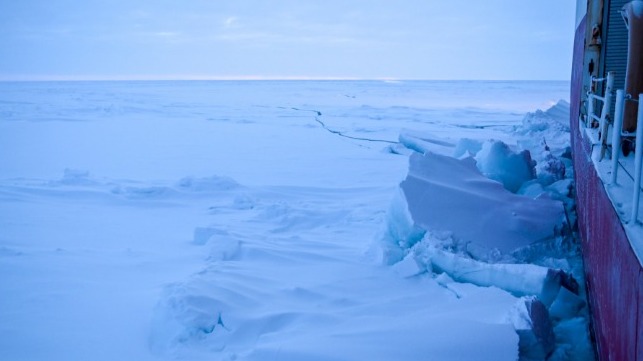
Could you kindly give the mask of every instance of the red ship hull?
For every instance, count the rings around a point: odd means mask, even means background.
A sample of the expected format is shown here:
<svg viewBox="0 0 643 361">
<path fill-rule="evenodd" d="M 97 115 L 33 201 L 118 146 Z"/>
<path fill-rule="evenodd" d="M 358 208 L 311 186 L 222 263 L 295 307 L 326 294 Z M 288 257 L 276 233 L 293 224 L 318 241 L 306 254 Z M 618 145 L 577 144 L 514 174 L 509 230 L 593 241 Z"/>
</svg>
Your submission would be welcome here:
<svg viewBox="0 0 643 361">
<path fill-rule="evenodd" d="M 581 238 L 587 286 L 593 326 L 599 360 L 643 360 L 643 318 L 639 306 L 643 300 L 643 269 L 631 245 L 625 230 L 609 198 L 603 182 L 597 173 L 591 158 L 591 146 L 587 137 L 583 137 L 579 126 L 580 100 L 583 96 L 582 82 L 583 74 L 584 42 L 587 19 L 583 19 L 576 30 L 571 89 L 571 138 L 576 186 L 578 225 Z"/>
</svg>

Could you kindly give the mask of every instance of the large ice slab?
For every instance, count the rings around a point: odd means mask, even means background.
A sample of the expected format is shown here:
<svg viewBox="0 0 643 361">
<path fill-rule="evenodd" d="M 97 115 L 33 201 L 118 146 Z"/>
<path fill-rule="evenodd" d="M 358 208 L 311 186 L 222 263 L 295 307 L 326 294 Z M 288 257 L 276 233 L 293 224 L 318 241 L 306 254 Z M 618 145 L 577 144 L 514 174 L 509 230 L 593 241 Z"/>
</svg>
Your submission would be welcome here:
<svg viewBox="0 0 643 361">
<path fill-rule="evenodd" d="M 503 253 L 508 253 L 538 241 L 545 240 L 555 236 L 555 231 L 563 219 L 563 208 L 560 202 L 548 199 L 534 199 L 509 192 L 499 183 L 483 176 L 477 168 L 473 160 L 469 158 L 461 160 L 432 153 L 411 155 L 409 172 L 407 177 L 401 184 L 411 216 L 416 226 L 433 231 L 451 231 L 455 237 L 469 244 L 473 250 L 497 250 Z"/>
</svg>

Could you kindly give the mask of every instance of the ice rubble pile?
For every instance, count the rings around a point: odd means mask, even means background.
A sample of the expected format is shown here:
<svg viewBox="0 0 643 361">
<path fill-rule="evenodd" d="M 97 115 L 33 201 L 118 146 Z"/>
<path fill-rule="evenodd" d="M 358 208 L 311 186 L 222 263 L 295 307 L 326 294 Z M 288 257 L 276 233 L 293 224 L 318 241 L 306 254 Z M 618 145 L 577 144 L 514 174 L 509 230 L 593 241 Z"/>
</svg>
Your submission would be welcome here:
<svg viewBox="0 0 643 361">
<path fill-rule="evenodd" d="M 521 359 L 585 359 L 592 354 L 587 335 L 587 313 L 582 290 L 574 277 L 581 278 L 583 273 L 569 265 L 576 251 L 572 244 L 570 211 L 573 206 L 568 127 L 565 123 L 570 105 L 562 100 L 548 110 L 529 113 L 513 132 L 521 137 L 514 148 L 501 141 L 462 139 L 457 144 L 434 141 L 431 136 L 406 133 L 399 140 L 411 150 L 409 171 L 391 205 L 386 230 L 383 236 L 383 259 L 400 274 L 408 277 L 429 271 L 453 281 L 503 289 L 520 298 L 511 313 L 511 321 L 520 338 Z M 435 145 L 443 145 L 440 155 L 435 150 Z M 454 152 L 446 156 L 445 148 Z"/>
</svg>

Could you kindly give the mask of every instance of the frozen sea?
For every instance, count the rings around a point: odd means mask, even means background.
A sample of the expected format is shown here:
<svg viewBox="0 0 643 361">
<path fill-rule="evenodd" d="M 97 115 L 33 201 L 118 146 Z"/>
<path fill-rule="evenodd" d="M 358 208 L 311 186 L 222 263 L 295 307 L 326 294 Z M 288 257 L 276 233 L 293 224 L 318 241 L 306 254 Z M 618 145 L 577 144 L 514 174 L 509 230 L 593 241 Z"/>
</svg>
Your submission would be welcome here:
<svg viewBox="0 0 643 361">
<path fill-rule="evenodd" d="M 0 360 L 148 360 L 167 359 L 218 360 L 517 360 L 518 338 L 509 314 L 519 298 L 498 288 L 445 281 L 428 271 L 411 276 L 381 262 L 377 244 L 385 227 L 391 203 L 409 169 L 409 152 L 397 142 L 401 133 L 430 134 L 431 145 L 454 144 L 461 138 L 483 141 L 494 138 L 516 147 L 521 140 L 515 131 L 529 113 L 548 109 L 569 96 L 569 82 L 501 81 L 126 81 L 118 82 L 0 82 Z M 459 210 L 447 209 L 455 218 Z"/>
</svg>

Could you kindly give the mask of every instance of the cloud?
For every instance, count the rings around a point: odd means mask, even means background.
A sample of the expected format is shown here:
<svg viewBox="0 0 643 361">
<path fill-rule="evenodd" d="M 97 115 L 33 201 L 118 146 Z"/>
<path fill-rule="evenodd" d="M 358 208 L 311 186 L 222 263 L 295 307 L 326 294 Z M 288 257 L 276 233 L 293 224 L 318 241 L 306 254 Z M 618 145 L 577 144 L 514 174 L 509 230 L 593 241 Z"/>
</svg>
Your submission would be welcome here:
<svg viewBox="0 0 643 361">
<path fill-rule="evenodd" d="M 158 31 L 160 32 L 155 32 L 151 33 L 151 35 L 164 38 L 176 38 L 180 36 L 180 34 L 179 32 L 167 31 Z"/>
<path fill-rule="evenodd" d="M 233 27 L 238 20 L 238 18 L 234 16 L 233 16 L 226 18 L 223 23 L 223 24 L 225 28 L 229 28 Z"/>
<path fill-rule="evenodd" d="M 270 32 L 241 32 L 221 34 L 215 37 L 215 40 L 229 42 L 236 42 L 253 43 L 257 45 L 282 44 L 322 44 L 326 45 L 351 44 L 364 43 L 364 40 L 344 36 L 322 35 L 292 34 Z"/>
</svg>

